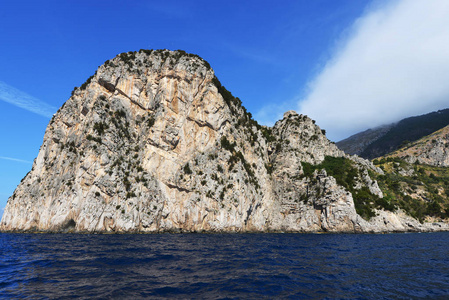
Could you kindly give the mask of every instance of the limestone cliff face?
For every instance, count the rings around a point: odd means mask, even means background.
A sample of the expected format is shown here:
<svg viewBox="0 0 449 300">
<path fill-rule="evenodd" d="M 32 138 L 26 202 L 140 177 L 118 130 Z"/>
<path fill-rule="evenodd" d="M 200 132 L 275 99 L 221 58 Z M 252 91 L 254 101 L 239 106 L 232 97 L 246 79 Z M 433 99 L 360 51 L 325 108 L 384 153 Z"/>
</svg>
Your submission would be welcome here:
<svg viewBox="0 0 449 300">
<path fill-rule="evenodd" d="M 41 148 L 31 170 L 24 178 L 8 201 L 0 226 L 0 230 L 33 231 L 123 232 L 161 232 L 165 231 L 200 232 L 291 231 L 375 232 L 392 230 L 384 221 L 367 222 L 356 213 L 351 193 L 323 170 L 316 170 L 313 176 L 305 176 L 302 163 L 319 164 L 328 156 L 346 157 L 308 117 L 290 111 L 272 128 L 259 126 L 245 110 L 238 98 L 234 98 L 219 82 L 209 64 L 197 56 L 180 51 L 156 50 L 142 50 L 121 54 L 107 62 L 82 86 L 74 90 L 72 96 L 54 116 L 47 128 Z M 348 157 L 358 169 L 361 175 L 353 188 L 368 187 L 372 193 L 382 196 L 376 182 L 370 179 L 367 170 L 378 171 L 369 161 Z"/>
<path fill-rule="evenodd" d="M 320 173 L 316 172 L 312 178 L 304 177 L 302 162 L 317 164 L 323 161 L 326 156 L 343 157 L 344 153 L 328 140 L 318 126 L 308 117 L 290 111 L 284 114 L 284 118 L 276 123 L 273 128 L 273 136 L 277 138 L 272 144 L 274 149 L 270 156 L 270 166 L 273 170 L 272 176 L 274 196 L 279 206 L 279 213 L 273 220 L 273 227 L 279 230 L 288 231 L 354 231 L 354 221 L 357 217 L 351 196 L 342 187 L 338 186 L 334 178 L 327 176 L 325 172 Z"/>
</svg>

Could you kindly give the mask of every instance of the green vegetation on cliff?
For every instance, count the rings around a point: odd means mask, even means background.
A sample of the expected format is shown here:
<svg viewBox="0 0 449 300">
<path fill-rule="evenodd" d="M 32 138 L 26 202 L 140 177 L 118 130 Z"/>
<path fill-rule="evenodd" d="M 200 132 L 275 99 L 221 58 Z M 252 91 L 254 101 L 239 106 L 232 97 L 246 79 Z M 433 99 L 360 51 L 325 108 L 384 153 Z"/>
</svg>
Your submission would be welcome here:
<svg viewBox="0 0 449 300">
<path fill-rule="evenodd" d="M 384 170 L 385 174 L 381 175 L 370 171 L 370 177 L 377 182 L 385 197 L 381 198 L 371 193 L 366 186 L 359 189 L 355 189 L 356 183 L 361 181 L 361 174 L 352 161 L 346 158 L 327 156 L 323 162 L 317 165 L 302 162 L 304 176 L 314 179 L 313 175 L 314 171 L 325 169 L 328 176 L 333 176 L 339 184 L 352 194 L 357 213 L 367 220 L 376 215 L 374 209 L 382 209 L 390 211 L 401 209 L 411 216 L 422 222 L 428 217 L 439 219 L 449 218 L 449 168 L 415 164 L 409 164 L 398 158 L 391 158 L 373 161 L 377 166 Z"/>
<path fill-rule="evenodd" d="M 375 164 L 384 170 L 385 174 L 376 176 L 378 183 L 384 194 L 384 199 L 393 205 L 404 210 L 408 214 L 422 222 L 428 216 L 441 219 L 449 218 L 449 169 L 444 167 L 437 167 L 419 164 L 410 164 L 398 158 L 384 158 L 379 160 L 374 160 Z"/>
<path fill-rule="evenodd" d="M 352 194 L 356 211 L 359 215 L 368 220 L 375 215 L 374 208 L 381 208 L 389 210 L 393 208 L 381 198 L 376 195 L 372 194 L 366 186 L 356 190 L 354 187 L 359 180 L 360 182 L 360 173 L 351 160 L 343 157 L 336 157 L 326 156 L 324 161 L 316 166 L 302 161 L 303 172 L 305 177 L 313 178 L 313 172 L 316 170 L 320 170 L 325 169 L 328 176 L 334 177 L 339 185 L 343 186 L 348 191 Z"/>
</svg>

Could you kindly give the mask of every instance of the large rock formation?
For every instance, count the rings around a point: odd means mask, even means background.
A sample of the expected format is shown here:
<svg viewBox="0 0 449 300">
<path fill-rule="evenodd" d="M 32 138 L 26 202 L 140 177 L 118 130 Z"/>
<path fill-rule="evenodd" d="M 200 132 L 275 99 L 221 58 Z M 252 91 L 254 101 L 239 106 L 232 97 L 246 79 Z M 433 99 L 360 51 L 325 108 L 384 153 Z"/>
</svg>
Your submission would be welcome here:
<svg viewBox="0 0 449 300">
<path fill-rule="evenodd" d="M 221 85 L 208 63 L 197 56 L 180 51 L 160 50 L 156 51 L 142 50 L 122 54 L 107 62 L 82 86 L 74 90 L 72 96 L 54 116 L 47 128 L 41 148 L 31 170 L 24 178 L 8 201 L 0 226 L 3 231 L 148 232 L 178 231 L 189 232 L 301 231 L 364 232 L 434 230 L 418 223 L 411 226 L 401 226 L 403 218 L 388 212 L 382 212 L 369 223 L 356 213 L 352 192 L 367 188 L 371 194 L 382 197 L 376 182 L 371 180 L 368 171 L 381 172 L 369 162 L 356 157 L 348 157 L 326 138 L 322 130 L 310 118 L 290 111 L 271 128 L 258 125 L 237 99 Z M 314 169 L 313 174 L 306 173 L 303 166 L 315 166 L 323 162 L 328 157 L 337 157 L 348 161 L 357 170 L 350 186 L 343 186 L 323 170 Z M 392 216 L 396 222 L 384 221 Z"/>
</svg>

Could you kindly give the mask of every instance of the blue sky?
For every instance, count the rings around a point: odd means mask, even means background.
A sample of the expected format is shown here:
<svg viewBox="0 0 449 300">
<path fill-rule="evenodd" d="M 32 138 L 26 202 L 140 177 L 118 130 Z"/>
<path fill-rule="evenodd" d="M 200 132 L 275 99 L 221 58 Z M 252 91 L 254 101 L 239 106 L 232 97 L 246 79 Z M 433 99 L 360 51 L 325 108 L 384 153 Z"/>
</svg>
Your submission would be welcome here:
<svg viewBox="0 0 449 300">
<path fill-rule="evenodd" d="M 52 115 L 68 98 L 74 86 L 79 86 L 105 61 L 122 52 L 144 49 L 181 49 L 201 56 L 209 62 L 224 86 L 239 98 L 260 123 L 271 125 L 287 110 L 293 109 L 311 116 L 336 141 L 364 129 L 397 120 L 401 117 L 447 107 L 446 102 L 449 91 L 442 89 L 432 94 L 430 87 L 438 89 L 440 82 L 424 83 L 427 89 L 417 87 L 430 74 L 436 74 L 447 82 L 446 68 L 449 54 L 447 46 L 446 1 L 381 0 L 209 1 L 24 1 L 3 1 L 0 5 L 0 111 L 0 212 L 20 180 L 31 168 L 31 163 L 37 155 L 47 125 Z M 404 79 L 393 88 L 389 87 L 390 78 L 384 74 L 392 74 L 406 66 L 405 72 L 410 75 L 410 61 L 418 61 L 422 75 Z M 429 49 L 412 50 L 428 36 L 430 31 L 435 34 L 425 43 Z M 387 108 L 393 97 L 401 103 L 394 112 Z M 380 111 L 364 105 L 367 101 L 380 107 Z M 398 93 L 399 85 L 409 90 L 408 94 Z M 393 65 L 394 69 L 379 69 L 378 65 Z M 395 38 L 406 36 L 400 42 L 406 46 L 399 47 Z M 436 57 L 430 61 L 421 58 L 426 55 Z M 415 34 L 413 27 L 428 24 L 417 29 Z M 353 107 L 356 114 L 348 114 Z"/>
</svg>

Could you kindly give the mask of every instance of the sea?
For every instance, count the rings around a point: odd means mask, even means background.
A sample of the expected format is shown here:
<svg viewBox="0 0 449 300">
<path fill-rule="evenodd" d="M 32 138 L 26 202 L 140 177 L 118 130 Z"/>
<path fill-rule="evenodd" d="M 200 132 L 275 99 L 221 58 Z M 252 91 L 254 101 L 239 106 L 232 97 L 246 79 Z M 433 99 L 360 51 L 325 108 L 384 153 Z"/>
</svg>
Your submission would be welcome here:
<svg viewBox="0 0 449 300">
<path fill-rule="evenodd" d="M 135 234 L 0 234 L 0 298 L 5 299 L 162 299 L 166 298 L 173 299 L 449 299 L 449 232 L 434 233 L 368 234 Z"/>
</svg>

